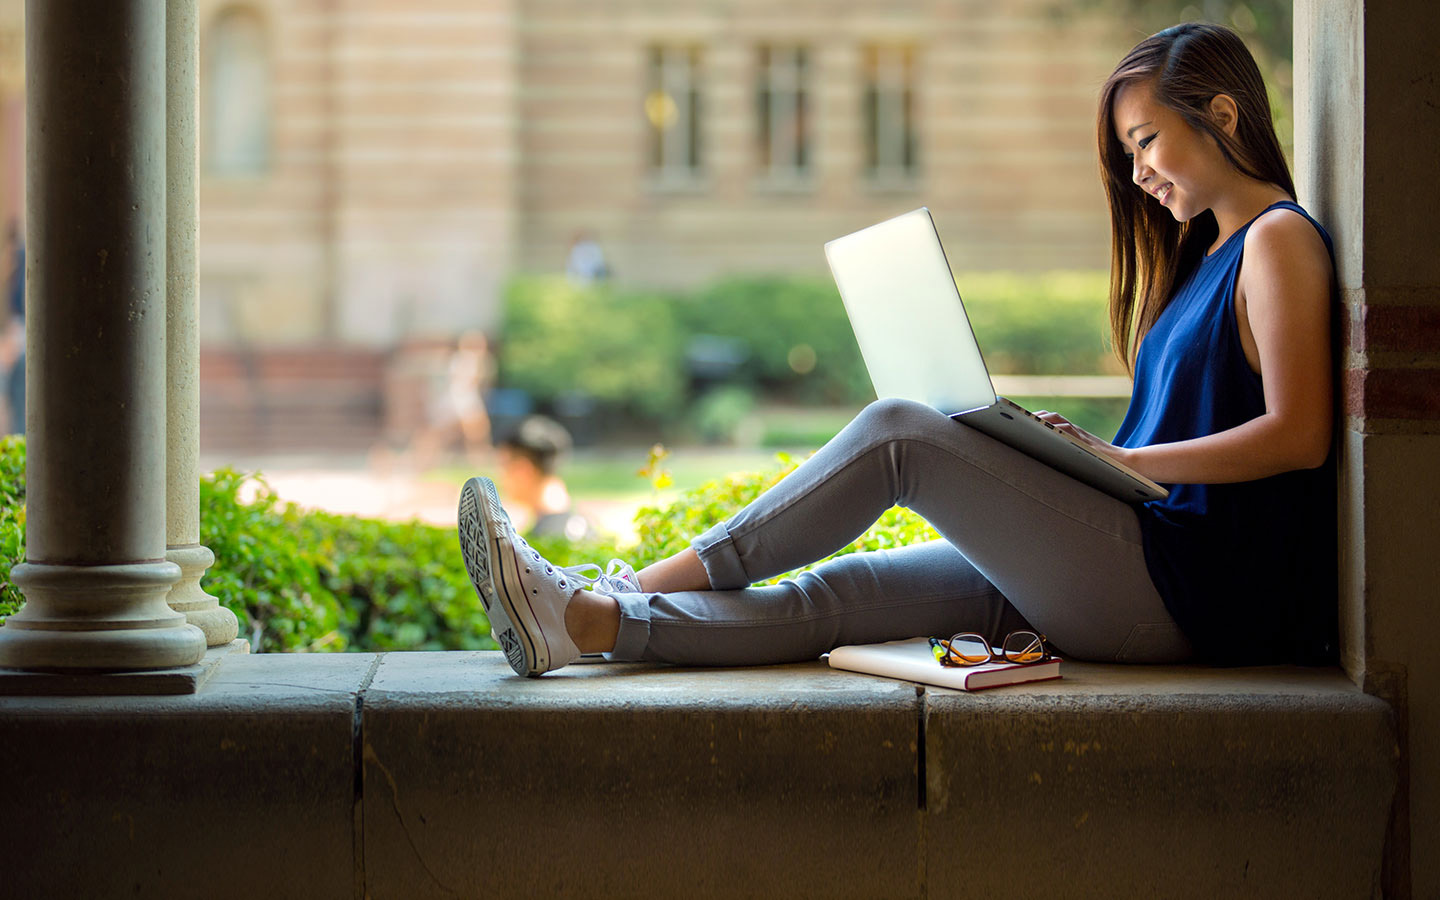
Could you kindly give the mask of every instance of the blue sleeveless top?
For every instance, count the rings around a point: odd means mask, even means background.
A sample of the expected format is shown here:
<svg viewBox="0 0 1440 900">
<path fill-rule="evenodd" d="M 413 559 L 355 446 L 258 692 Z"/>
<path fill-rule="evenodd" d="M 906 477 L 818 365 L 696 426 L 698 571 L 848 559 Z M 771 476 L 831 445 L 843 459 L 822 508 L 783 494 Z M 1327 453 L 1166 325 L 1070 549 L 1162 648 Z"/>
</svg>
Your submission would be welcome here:
<svg viewBox="0 0 1440 900">
<path fill-rule="evenodd" d="M 1144 504 L 1139 511 L 1147 566 L 1165 605 L 1202 657 L 1226 664 L 1333 661 L 1336 649 L 1337 575 L 1336 485 L 1333 453 L 1323 466 L 1243 483 L 1167 485 L 1169 497 Z M 1262 379 L 1249 367 L 1240 342 L 1234 295 L 1250 221 L 1208 256 L 1201 258 L 1143 339 L 1137 354 L 1132 400 L 1113 443 L 1129 448 L 1186 440 L 1228 430 L 1265 413 Z M 1333 258 L 1333 246 L 1323 227 L 1290 200 L 1267 207 L 1293 209 L 1315 225 Z"/>
</svg>

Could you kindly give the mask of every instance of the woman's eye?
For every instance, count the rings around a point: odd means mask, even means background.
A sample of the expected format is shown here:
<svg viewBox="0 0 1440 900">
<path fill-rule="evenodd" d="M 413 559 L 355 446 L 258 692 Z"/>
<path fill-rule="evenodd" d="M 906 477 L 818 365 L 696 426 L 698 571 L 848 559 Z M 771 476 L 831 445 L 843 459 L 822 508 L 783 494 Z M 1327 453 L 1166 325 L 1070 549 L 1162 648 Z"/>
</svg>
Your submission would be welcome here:
<svg viewBox="0 0 1440 900">
<path fill-rule="evenodd" d="M 1149 136 L 1141 139 L 1136 143 L 1140 149 L 1145 149 L 1153 141 L 1157 134 L 1153 134 Z"/>
</svg>

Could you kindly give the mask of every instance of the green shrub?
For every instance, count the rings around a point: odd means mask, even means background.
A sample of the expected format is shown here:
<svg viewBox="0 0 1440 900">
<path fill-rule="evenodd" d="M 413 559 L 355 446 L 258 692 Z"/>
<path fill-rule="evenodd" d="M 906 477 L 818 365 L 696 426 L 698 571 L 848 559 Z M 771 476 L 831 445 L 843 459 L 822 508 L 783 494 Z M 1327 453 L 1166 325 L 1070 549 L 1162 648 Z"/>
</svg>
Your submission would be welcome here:
<svg viewBox="0 0 1440 900">
<path fill-rule="evenodd" d="M 294 507 L 281 501 L 262 479 L 226 468 L 200 479 L 200 540 L 215 553 L 216 562 L 202 578 L 202 587 L 238 616 L 242 636 L 249 638 L 255 651 L 305 651 L 347 649 L 347 610 L 322 581 L 320 561 L 312 545 L 299 539 L 299 523 L 303 515 Z"/>
<path fill-rule="evenodd" d="M 347 638 L 352 650 L 407 650 L 494 649 L 488 619 L 462 564 L 455 529 L 414 522 L 395 523 L 320 512 L 308 512 L 298 518 L 298 533 L 318 559 L 317 569 L 326 588 L 340 599 L 346 611 Z"/>
<path fill-rule="evenodd" d="M 830 279 L 787 277 L 726 279 L 691 292 L 638 292 L 607 285 L 580 287 L 556 277 L 521 277 L 511 282 L 506 291 L 499 357 L 501 383 L 526 390 L 544 407 L 574 389 L 591 393 L 608 412 L 623 412 L 666 428 L 688 419 L 680 414 L 696 401 L 696 391 L 715 390 L 716 384 L 693 384 L 684 362 L 692 341 L 704 335 L 738 346 L 743 356 L 729 380 L 731 386 L 756 388 L 774 399 L 811 404 L 860 405 L 874 396 L 839 295 Z M 1119 371 L 1107 348 L 1106 277 L 1103 272 L 1055 272 L 1035 273 L 962 273 L 958 278 L 974 328 L 992 373 L 1087 374 Z"/>
<path fill-rule="evenodd" d="M 202 584 L 240 619 L 242 633 L 257 651 L 290 651 L 494 649 L 489 623 L 461 563 L 454 530 L 417 523 L 392 523 L 303 510 L 279 500 L 260 477 L 223 469 L 202 479 L 201 539 L 218 557 Z M 782 453 L 772 471 L 724 477 L 687 492 L 668 505 L 641 508 L 635 516 L 640 545 L 621 549 L 608 539 L 573 543 L 560 538 L 538 538 L 532 545 L 556 565 L 601 564 L 618 555 L 639 569 L 687 547 L 691 538 L 726 519 L 792 472 L 799 463 Z M 0 540 L 4 540 L 4 580 L 0 606 L 8 616 L 25 602 L 8 579 L 9 567 L 23 559 L 23 442 L 10 439 L 0 445 L 0 487 L 6 502 L 0 510 Z M 855 542 L 831 555 L 890 548 L 940 537 L 923 519 L 902 507 L 889 510 Z M 657 468 L 665 453 L 657 447 L 646 472 L 659 485 L 665 477 Z"/>
<path fill-rule="evenodd" d="M 542 403 L 552 402 L 558 396 L 581 388 L 606 406 L 657 421 L 676 416 L 684 405 L 687 384 L 682 364 L 683 347 L 671 299 L 655 294 L 616 292 L 606 285 L 578 287 L 562 277 L 532 277 L 511 281 L 504 298 L 503 342 L 499 356 L 499 376 L 504 385 L 525 390 Z"/>
<path fill-rule="evenodd" d="M 203 581 L 208 591 L 243 617 L 247 634 L 258 637 L 256 650 L 421 650 L 494 648 L 487 617 L 461 564 L 455 530 L 416 522 L 394 523 L 302 509 L 278 499 L 260 477 L 223 469 L 202 480 L 202 541 L 214 551 L 218 561 Z M 242 497 L 248 485 L 254 498 Z"/>
<path fill-rule="evenodd" d="M 402 649 L 493 649 L 487 618 L 461 563 L 454 529 L 415 523 L 393 523 L 305 510 L 280 500 L 260 477 L 222 468 L 200 480 L 201 542 L 215 553 L 216 563 L 201 580 L 205 589 L 238 615 L 241 631 L 257 651 L 371 651 Z M 8 578 L 11 567 L 24 559 L 24 438 L 6 438 L 0 446 L 0 562 L 5 578 L 0 587 L 0 619 L 19 610 L 25 600 Z"/>
<path fill-rule="evenodd" d="M 974 331 L 992 373 L 1019 374 L 1090 374 L 1122 371 L 1109 348 L 1107 302 L 1108 278 L 1105 272 L 1079 271 L 1056 271 L 1032 274 L 1001 272 L 962 273 L 957 278 Z"/>
<path fill-rule="evenodd" d="M 731 441 L 748 415 L 755 409 L 757 401 L 754 390 L 745 386 L 733 384 L 723 384 L 708 390 L 697 398 L 688 416 L 697 435 L 705 443 L 717 443 Z"/>
<path fill-rule="evenodd" d="M 831 403 L 860 403 L 872 397 L 870 383 L 838 291 L 829 279 L 779 278 L 727 278 L 675 303 L 682 335 L 705 334 L 738 340 L 749 353 L 739 376 L 792 399 Z"/>
<path fill-rule="evenodd" d="M 0 623 L 20 609 L 24 602 L 24 596 L 10 580 L 11 568 L 23 560 L 25 555 L 25 458 L 26 442 L 23 436 L 10 435 L 0 439 L 0 571 L 4 571 L 0 583 Z"/>
</svg>

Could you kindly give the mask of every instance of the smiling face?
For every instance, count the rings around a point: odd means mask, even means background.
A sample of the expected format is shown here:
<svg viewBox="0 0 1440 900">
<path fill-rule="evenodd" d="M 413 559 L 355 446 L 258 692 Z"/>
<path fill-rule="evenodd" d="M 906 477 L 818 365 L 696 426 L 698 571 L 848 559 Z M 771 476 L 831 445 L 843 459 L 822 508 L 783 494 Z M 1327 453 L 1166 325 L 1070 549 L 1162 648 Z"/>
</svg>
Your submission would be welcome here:
<svg viewBox="0 0 1440 900">
<path fill-rule="evenodd" d="M 1191 126 L 1179 113 L 1157 101 L 1151 81 L 1128 83 L 1117 92 L 1113 105 L 1112 123 L 1116 137 L 1132 162 L 1132 181 L 1167 209 L 1177 221 L 1185 222 L 1214 205 L 1217 193 L 1232 169 L 1213 138 Z"/>
</svg>

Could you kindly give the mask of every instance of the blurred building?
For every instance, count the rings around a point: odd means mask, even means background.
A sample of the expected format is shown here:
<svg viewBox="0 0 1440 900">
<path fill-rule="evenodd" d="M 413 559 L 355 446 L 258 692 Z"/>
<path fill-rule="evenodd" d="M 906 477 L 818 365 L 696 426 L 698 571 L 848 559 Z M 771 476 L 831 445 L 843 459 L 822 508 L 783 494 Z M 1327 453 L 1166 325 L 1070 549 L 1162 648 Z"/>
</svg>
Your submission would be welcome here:
<svg viewBox="0 0 1440 900">
<path fill-rule="evenodd" d="M 323 427 L 300 398 L 323 397 L 360 431 L 385 407 L 384 375 L 418 365 L 397 359 L 394 348 L 474 328 L 496 329 L 502 285 L 513 272 L 561 271 L 577 234 L 593 234 L 619 283 L 686 286 L 732 272 L 824 272 L 823 241 L 919 204 L 932 207 L 957 269 L 1105 267 L 1109 231 L 1093 151 L 1096 92 L 1113 63 L 1138 35 L 1099 13 L 1056 13 L 1057 0 L 806 0 L 201 0 L 201 307 L 207 438 L 232 429 L 237 440 L 289 418 L 339 436 L 348 426 L 338 418 Z M 23 208 L 23 2 L 0 0 L 0 207 L 11 218 Z"/>
</svg>

